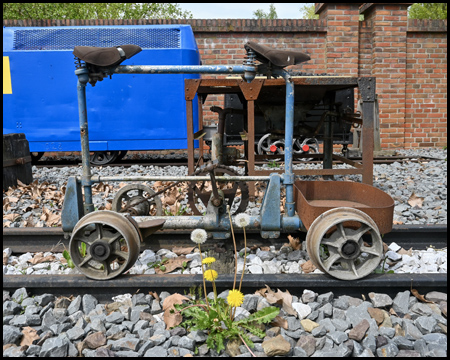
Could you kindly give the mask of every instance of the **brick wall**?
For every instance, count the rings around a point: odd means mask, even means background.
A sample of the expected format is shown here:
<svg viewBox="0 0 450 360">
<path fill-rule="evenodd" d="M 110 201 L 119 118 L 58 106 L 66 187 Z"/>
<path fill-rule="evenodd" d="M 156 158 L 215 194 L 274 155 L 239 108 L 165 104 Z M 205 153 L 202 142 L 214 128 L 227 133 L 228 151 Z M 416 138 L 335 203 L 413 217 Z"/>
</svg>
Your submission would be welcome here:
<svg viewBox="0 0 450 360">
<path fill-rule="evenodd" d="M 311 55 L 311 60 L 296 67 L 306 72 L 353 76 L 375 76 L 377 80 L 377 91 L 380 107 L 381 149 L 424 147 L 442 147 L 447 143 L 447 20 L 407 20 L 407 3 L 398 4 L 374 3 L 350 3 L 344 4 L 316 3 L 316 13 L 320 15 L 320 20 L 290 19 L 264 20 L 236 19 L 142 20 L 3 20 L 3 26 L 47 26 L 104 25 L 190 24 L 193 29 L 204 65 L 219 64 L 241 65 L 245 55 L 243 45 L 250 40 L 282 49 L 298 49 Z M 209 107 L 213 105 L 223 106 L 223 97 L 210 96 L 204 105 L 205 123 L 216 122 L 217 114 L 209 112 Z M 359 14 L 364 14 L 365 20 L 359 21 Z"/>
</svg>

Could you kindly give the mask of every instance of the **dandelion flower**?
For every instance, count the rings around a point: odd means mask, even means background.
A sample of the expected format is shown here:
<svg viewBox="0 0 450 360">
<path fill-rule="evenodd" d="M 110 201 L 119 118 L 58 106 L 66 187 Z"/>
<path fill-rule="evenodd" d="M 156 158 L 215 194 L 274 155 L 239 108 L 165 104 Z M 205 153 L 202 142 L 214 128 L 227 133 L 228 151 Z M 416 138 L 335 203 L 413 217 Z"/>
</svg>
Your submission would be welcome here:
<svg viewBox="0 0 450 360">
<path fill-rule="evenodd" d="M 204 278 L 208 281 L 212 281 L 211 282 L 217 279 L 218 275 L 218 274 L 215 270 L 209 269 L 210 270 L 206 270 L 204 274 Z"/>
<path fill-rule="evenodd" d="M 250 216 L 244 213 L 239 213 L 235 218 L 236 225 L 240 227 L 245 227 L 249 225 L 250 223 Z"/>
<path fill-rule="evenodd" d="M 217 260 L 213 257 L 208 257 L 204 259 L 203 258 L 202 264 L 206 264 L 209 265 L 215 262 Z"/>
<path fill-rule="evenodd" d="M 243 293 L 238 290 L 230 290 L 227 298 L 228 304 L 234 307 L 238 307 L 243 304 L 244 298 L 244 297 Z"/>
<path fill-rule="evenodd" d="M 199 244 L 203 244 L 207 239 L 207 234 L 205 230 L 201 229 L 196 229 L 191 232 L 191 240 L 195 243 Z"/>
</svg>

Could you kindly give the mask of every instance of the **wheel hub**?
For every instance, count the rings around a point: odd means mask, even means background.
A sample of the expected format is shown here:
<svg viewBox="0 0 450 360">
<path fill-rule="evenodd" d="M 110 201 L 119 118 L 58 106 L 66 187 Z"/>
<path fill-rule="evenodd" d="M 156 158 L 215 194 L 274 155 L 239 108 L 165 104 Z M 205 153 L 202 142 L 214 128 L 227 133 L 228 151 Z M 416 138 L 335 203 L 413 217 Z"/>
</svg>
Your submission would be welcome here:
<svg viewBox="0 0 450 360">
<path fill-rule="evenodd" d="M 107 259 L 109 257 L 111 250 L 109 246 L 106 242 L 102 241 L 96 241 L 91 245 L 90 250 L 91 255 L 94 260 L 99 261 L 103 261 Z"/>
<path fill-rule="evenodd" d="M 341 251 L 341 253 L 344 258 L 351 259 L 357 258 L 359 256 L 360 252 L 358 244 L 354 241 L 353 240 L 349 240 L 342 246 Z"/>
<path fill-rule="evenodd" d="M 132 207 L 130 208 L 128 212 L 133 216 L 144 216 L 149 214 L 150 209 L 150 205 L 147 201 L 143 201 L 144 197 L 140 196 L 136 196 L 131 198 L 129 203 Z"/>
</svg>

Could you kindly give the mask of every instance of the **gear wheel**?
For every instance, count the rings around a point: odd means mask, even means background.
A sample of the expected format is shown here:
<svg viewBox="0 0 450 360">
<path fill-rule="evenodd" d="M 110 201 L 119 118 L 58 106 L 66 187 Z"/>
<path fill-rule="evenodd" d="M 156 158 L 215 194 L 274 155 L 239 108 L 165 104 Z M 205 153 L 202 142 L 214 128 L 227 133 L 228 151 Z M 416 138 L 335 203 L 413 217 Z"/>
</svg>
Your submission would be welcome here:
<svg viewBox="0 0 450 360">
<path fill-rule="evenodd" d="M 241 181 L 232 181 L 226 182 L 218 181 L 217 183 L 218 189 L 224 193 L 225 202 L 230 206 L 230 213 L 232 214 L 244 212 L 247 207 L 249 199 L 248 187 L 246 183 Z M 200 204 L 201 204 L 205 210 L 212 193 L 211 182 L 209 181 L 199 181 L 190 183 L 188 194 L 188 203 L 192 211 L 196 215 L 202 215 Z M 239 174 L 231 168 L 224 165 L 216 165 L 213 171 L 214 171 L 215 176 L 239 176 Z M 194 172 L 194 176 L 202 176 L 207 175 L 210 173 L 203 169 L 199 169 Z M 235 209 L 237 202 L 241 199 L 237 209 Z M 240 190 L 240 194 L 238 194 L 238 189 Z"/>
</svg>

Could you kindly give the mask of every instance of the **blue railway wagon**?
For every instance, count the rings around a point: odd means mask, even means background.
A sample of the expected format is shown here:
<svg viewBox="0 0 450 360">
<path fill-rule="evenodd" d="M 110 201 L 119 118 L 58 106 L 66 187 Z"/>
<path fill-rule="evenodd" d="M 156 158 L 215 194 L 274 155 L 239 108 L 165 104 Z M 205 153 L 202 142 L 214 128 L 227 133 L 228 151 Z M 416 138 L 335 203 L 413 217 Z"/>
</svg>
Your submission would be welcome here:
<svg viewBox="0 0 450 360">
<path fill-rule="evenodd" d="M 123 65 L 201 65 L 200 56 L 192 30 L 189 25 L 138 25 L 134 26 L 76 26 L 54 27 L 3 27 L 3 133 L 25 133 L 31 152 L 81 151 L 80 141 L 74 57 L 72 53 L 75 46 L 87 46 L 108 47 L 130 44 L 139 45 L 143 51 L 131 59 L 123 61 Z M 90 151 L 187 149 L 186 104 L 184 94 L 184 79 L 199 78 L 199 75 L 177 74 L 158 74 L 154 75 L 114 75 L 112 80 L 107 79 L 97 83 L 94 90 L 89 84 L 87 88 Z M 194 107 L 194 120 L 199 110 Z"/>
</svg>

